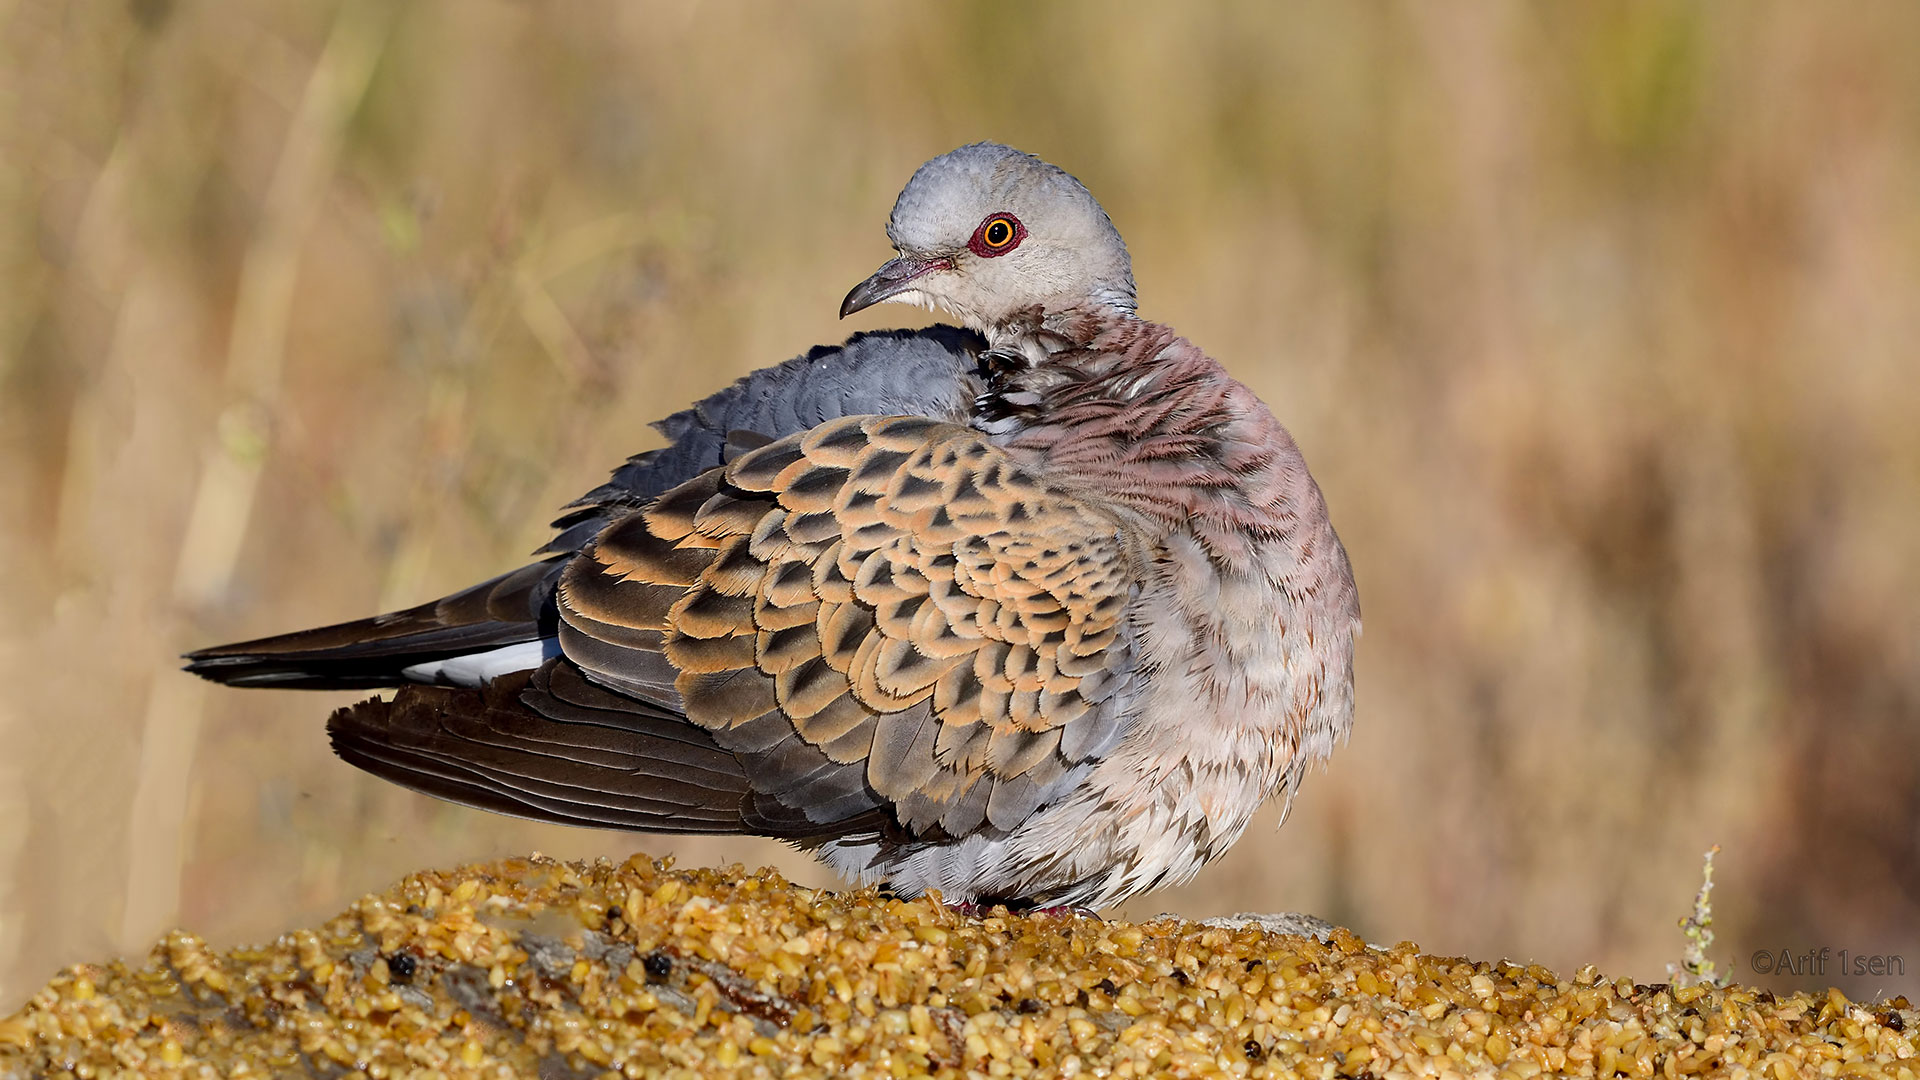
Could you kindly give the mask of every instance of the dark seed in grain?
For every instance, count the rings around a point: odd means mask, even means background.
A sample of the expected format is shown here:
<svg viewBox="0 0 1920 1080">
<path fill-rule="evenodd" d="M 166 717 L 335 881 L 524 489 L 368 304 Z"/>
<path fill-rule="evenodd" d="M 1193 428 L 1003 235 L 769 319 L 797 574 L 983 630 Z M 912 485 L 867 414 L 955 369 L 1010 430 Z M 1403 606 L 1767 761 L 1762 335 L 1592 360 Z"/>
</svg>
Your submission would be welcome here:
<svg viewBox="0 0 1920 1080">
<path fill-rule="evenodd" d="M 417 969 L 417 963 L 414 957 L 410 954 L 402 952 L 386 957 L 390 977 L 395 981 L 404 983 L 411 979 Z"/>
</svg>

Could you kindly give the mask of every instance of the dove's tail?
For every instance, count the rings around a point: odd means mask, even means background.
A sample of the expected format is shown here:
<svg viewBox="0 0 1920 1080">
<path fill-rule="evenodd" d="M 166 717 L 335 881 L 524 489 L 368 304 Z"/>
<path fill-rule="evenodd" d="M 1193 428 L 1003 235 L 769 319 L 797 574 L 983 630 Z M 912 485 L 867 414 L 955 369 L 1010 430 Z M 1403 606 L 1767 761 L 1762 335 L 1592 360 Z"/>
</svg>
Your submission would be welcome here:
<svg viewBox="0 0 1920 1080">
<path fill-rule="evenodd" d="M 532 669 L 556 653 L 557 615 L 553 595 L 566 555 L 558 555 L 418 607 L 355 621 L 205 649 L 188 654 L 186 670 L 213 681 L 236 686 L 314 689 L 372 688 L 438 682 L 475 687 L 502 674 Z"/>
<path fill-rule="evenodd" d="M 821 825 L 775 797 L 755 791 L 740 757 L 718 745 L 711 734 L 676 714 L 589 684 L 573 666 L 554 660 L 533 671 L 504 676 L 479 689 L 432 686 L 405 686 L 390 700 L 372 699 L 335 711 L 327 725 L 333 748 L 342 759 L 375 775 L 429 795 L 504 814 L 565 825 L 670 833 L 760 833 L 807 845 L 822 842 L 851 828 L 879 828 L 875 814 Z"/>
</svg>

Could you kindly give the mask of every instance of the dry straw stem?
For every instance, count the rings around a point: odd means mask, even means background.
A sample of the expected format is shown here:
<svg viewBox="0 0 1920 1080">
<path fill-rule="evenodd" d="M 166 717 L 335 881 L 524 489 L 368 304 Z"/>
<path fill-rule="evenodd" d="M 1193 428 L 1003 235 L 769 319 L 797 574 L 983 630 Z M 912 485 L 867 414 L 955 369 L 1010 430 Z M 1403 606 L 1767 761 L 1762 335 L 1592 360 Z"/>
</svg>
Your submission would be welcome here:
<svg viewBox="0 0 1920 1080">
<path fill-rule="evenodd" d="M 226 591 L 246 537 L 280 399 L 287 324 L 297 285 L 299 259 L 332 180 L 346 122 L 364 95 L 387 34 L 390 8 L 370 2 L 344 5 L 295 112 L 242 268 L 234 304 L 225 385 L 229 400 L 203 461 L 173 579 L 175 607 L 195 611 L 218 601 Z M 141 753 L 131 806 L 128 879 L 130 887 L 121 918 L 121 939 L 142 937 L 177 917 L 191 764 L 196 753 L 206 688 L 194 680 L 162 677 L 153 681 L 140 737 Z"/>
<path fill-rule="evenodd" d="M 319 927 L 283 935 L 270 946 L 218 952 L 190 933 L 167 934 L 140 969 L 118 962 L 70 967 L 0 1025 L 0 1077 L 131 1067 L 151 1075 L 267 1076 L 293 1069 L 448 1076 L 739 1075 L 1172 1075 L 1265 1076 L 1730 1074 L 1779 1078 L 1821 1073 L 1912 1076 L 1920 1016 L 1904 998 L 1863 1006 L 1834 991 L 1783 998 L 1741 987 L 1647 986 L 1600 976 L 1590 966 L 1566 979 L 1542 968 L 1428 955 L 1409 942 L 1379 949 L 1340 929 L 1326 941 L 1161 919 L 1140 925 L 1056 914 L 961 916 L 937 902 L 795 888 L 771 871 L 677 871 L 647 858 L 567 864 L 535 857 L 414 875 Z"/>
</svg>

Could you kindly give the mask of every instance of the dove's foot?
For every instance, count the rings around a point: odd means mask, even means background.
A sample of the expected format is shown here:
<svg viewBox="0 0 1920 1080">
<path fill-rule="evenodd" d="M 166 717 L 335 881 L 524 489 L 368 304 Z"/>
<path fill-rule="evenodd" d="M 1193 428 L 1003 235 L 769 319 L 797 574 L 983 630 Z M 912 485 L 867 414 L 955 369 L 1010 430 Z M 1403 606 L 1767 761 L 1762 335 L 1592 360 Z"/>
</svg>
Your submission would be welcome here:
<svg viewBox="0 0 1920 1080">
<path fill-rule="evenodd" d="M 988 900 L 984 901 L 960 901 L 946 904 L 947 909 L 968 918 L 979 919 L 989 917 L 997 907 L 1008 913 L 1033 917 L 1084 918 L 1098 922 L 1104 920 L 1095 909 L 1078 905 L 1058 905 L 1036 906 L 1015 901 Z"/>
</svg>

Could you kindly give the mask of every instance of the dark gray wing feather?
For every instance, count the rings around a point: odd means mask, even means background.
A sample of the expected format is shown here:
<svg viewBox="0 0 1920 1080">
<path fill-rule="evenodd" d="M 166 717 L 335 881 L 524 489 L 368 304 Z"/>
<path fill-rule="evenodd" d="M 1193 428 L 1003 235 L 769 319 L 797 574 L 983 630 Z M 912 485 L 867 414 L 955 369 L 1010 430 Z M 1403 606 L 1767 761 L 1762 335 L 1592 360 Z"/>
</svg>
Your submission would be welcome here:
<svg viewBox="0 0 1920 1080">
<path fill-rule="evenodd" d="M 873 332 L 856 335 L 840 346 L 821 346 L 784 363 L 755 371 L 705 399 L 652 425 L 669 440 L 669 446 L 637 455 L 615 470 L 609 481 L 568 506 L 571 511 L 553 523 L 559 534 L 539 552 L 577 552 L 604 524 L 740 453 L 840 417 L 865 414 L 922 416 L 964 423 L 984 385 L 976 370 L 986 342 L 973 332 L 938 324 L 922 330 Z"/>
<path fill-rule="evenodd" d="M 389 701 L 377 698 L 335 711 L 328 723 L 335 752 L 350 764 L 425 794 L 508 815 L 567 825 L 679 833 L 757 833 L 809 844 L 850 833 L 882 832 L 887 822 L 872 801 L 848 800 L 828 822 L 753 788 L 746 773 L 752 763 L 717 745 L 709 734 L 678 717 L 586 683 L 571 666 L 555 659 L 534 672 L 504 677 L 481 689 L 408 685 Z"/>
</svg>

